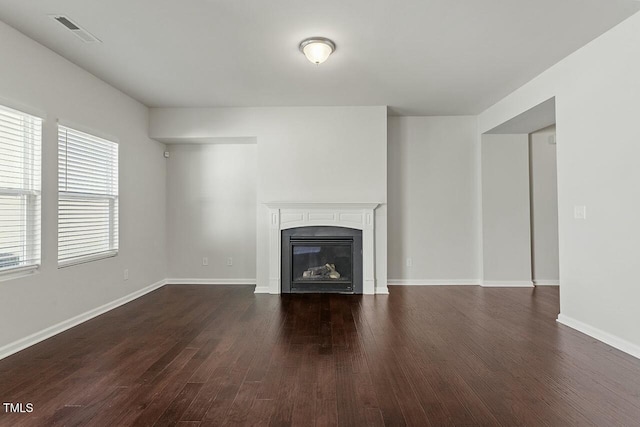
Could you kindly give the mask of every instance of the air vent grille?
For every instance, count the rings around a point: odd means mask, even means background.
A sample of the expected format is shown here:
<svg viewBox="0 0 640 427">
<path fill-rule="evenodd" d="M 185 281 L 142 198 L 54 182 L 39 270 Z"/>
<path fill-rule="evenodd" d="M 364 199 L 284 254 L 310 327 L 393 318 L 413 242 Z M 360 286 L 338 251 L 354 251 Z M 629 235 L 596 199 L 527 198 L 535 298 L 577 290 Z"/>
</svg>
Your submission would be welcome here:
<svg viewBox="0 0 640 427">
<path fill-rule="evenodd" d="M 71 30 L 78 30 L 81 29 L 77 26 L 67 18 L 63 16 L 58 16 L 60 17 L 55 17 L 56 20 Z"/>
<path fill-rule="evenodd" d="M 85 43 L 97 43 L 101 42 L 98 38 L 93 35 L 75 23 L 68 17 L 63 15 L 51 15 L 51 17 L 68 29 Z"/>
</svg>

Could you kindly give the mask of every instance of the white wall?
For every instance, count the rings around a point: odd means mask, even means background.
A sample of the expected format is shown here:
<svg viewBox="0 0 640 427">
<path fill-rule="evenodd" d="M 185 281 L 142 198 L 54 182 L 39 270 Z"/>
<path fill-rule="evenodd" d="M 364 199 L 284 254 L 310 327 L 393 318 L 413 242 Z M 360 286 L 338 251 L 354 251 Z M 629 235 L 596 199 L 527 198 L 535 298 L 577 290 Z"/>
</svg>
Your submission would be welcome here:
<svg viewBox="0 0 640 427">
<path fill-rule="evenodd" d="M 387 183 L 387 126 L 386 107 L 286 107 L 280 108 L 153 108 L 150 113 L 150 136 L 165 141 L 186 141 L 201 138 L 257 137 L 257 190 L 258 208 L 257 231 L 257 276 L 258 288 L 264 289 L 268 283 L 268 211 L 264 203 L 271 202 L 369 202 L 382 204 L 376 211 L 376 277 L 379 284 L 386 285 L 386 234 L 387 230 L 386 207 Z"/>
<path fill-rule="evenodd" d="M 530 199 L 529 190 L 529 158 L 528 135 L 509 134 L 497 135 L 482 135 L 482 201 L 483 215 L 483 284 L 488 285 L 531 285 Z"/>
<path fill-rule="evenodd" d="M 43 329 L 129 294 L 166 277 L 165 198 L 166 165 L 162 154 L 165 146 L 147 138 L 148 112 L 147 108 L 6 25 L 0 22 L 0 98 L 16 107 L 20 105 L 47 114 L 43 128 L 42 161 L 42 266 L 39 272 L 28 277 L 0 282 L 0 342 L 0 348 Z M 57 269 L 57 118 L 119 138 L 120 147 L 120 254 L 116 257 L 61 269 Z M 123 281 L 124 268 L 129 268 L 130 280 Z"/>
<path fill-rule="evenodd" d="M 232 279 L 236 281 L 255 283 L 256 271 L 256 224 L 257 144 L 185 144 L 169 146 L 170 156 L 168 160 L 167 185 L 167 196 L 168 246 L 168 277 L 176 279 Z M 227 260 L 231 256 L 234 265 L 228 267 Z M 203 266 L 203 257 L 208 257 L 208 266 Z"/>
<path fill-rule="evenodd" d="M 388 122 L 388 265 L 390 282 L 400 284 L 479 283 L 478 270 L 477 232 L 478 220 L 476 173 L 479 162 L 476 149 L 477 122 L 475 117 L 469 116 L 451 117 L 389 117 Z M 407 266 L 407 258 L 411 258 L 413 266 Z"/>
<path fill-rule="evenodd" d="M 549 137 L 555 136 L 555 125 L 529 134 L 531 215 L 532 269 L 532 279 L 538 283 L 557 283 L 559 279 L 559 265 L 557 184 L 556 145 L 549 143 Z"/>
<path fill-rule="evenodd" d="M 638 115 L 640 108 L 640 64 L 640 13 L 635 15 L 560 62 L 479 115 L 479 132 L 485 132 L 554 95 L 556 99 L 560 266 L 560 320 L 628 351 L 640 357 L 640 311 L 638 307 L 640 292 L 638 267 L 640 258 L 640 234 L 638 184 L 640 180 L 640 169 L 637 165 L 640 154 Z M 586 220 L 573 219 L 574 206 L 587 206 Z"/>
</svg>

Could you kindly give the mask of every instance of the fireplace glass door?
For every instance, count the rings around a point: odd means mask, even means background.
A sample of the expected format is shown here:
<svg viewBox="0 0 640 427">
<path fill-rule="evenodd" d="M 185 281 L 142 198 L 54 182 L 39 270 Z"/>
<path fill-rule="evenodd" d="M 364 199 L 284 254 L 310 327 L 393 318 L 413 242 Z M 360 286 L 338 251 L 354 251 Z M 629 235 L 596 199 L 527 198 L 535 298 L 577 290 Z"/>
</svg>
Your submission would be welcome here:
<svg viewBox="0 0 640 427">
<path fill-rule="evenodd" d="M 287 229 L 281 231 L 281 293 L 338 293 L 361 294 L 363 285 L 362 238 L 362 230 L 343 227 L 321 226 L 308 226 Z"/>
<path fill-rule="evenodd" d="M 319 291 L 342 292 L 353 292 L 353 238 L 322 238 L 314 237 L 312 238 L 292 238 L 290 242 L 291 258 L 291 290 L 297 292 L 315 292 Z"/>
</svg>

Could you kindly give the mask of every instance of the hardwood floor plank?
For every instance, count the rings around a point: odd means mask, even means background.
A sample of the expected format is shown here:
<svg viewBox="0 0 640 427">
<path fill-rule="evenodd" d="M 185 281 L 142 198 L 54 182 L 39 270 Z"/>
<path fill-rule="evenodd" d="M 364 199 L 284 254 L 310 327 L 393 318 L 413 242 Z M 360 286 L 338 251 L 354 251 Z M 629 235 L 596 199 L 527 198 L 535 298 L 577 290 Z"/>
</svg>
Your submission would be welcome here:
<svg viewBox="0 0 640 427">
<path fill-rule="evenodd" d="M 296 369 L 285 370 L 282 376 L 278 396 L 274 401 L 276 408 L 271 418 L 269 425 L 274 427 L 281 426 L 291 426 L 293 407 L 298 390 L 297 375 Z"/>
<path fill-rule="evenodd" d="M 316 388 L 310 383 L 311 387 L 305 388 L 303 392 L 298 393 L 295 398 L 291 420 L 291 424 L 294 426 L 314 426 L 316 417 Z"/>
<path fill-rule="evenodd" d="M 231 405 L 228 413 L 226 417 L 225 425 L 236 426 L 241 426 L 246 424 L 250 411 L 258 391 L 259 383 L 255 382 L 250 382 L 244 381 L 240 387 Z"/>
<path fill-rule="evenodd" d="M 196 421 L 200 422 L 204 417 L 207 412 L 212 405 L 218 394 L 222 389 L 225 384 L 225 379 L 228 374 L 228 367 L 218 367 L 207 381 L 203 385 L 194 399 L 183 415 L 181 420 L 188 421 Z"/>
<path fill-rule="evenodd" d="M 154 426 L 171 426 L 177 424 L 181 416 L 189 406 L 202 386 L 202 384 L 196 383 L 187 383 L 172 402 L 169 405 L 158 421 L 154 423 Z"/>
<path fill-rule="evenodd" d="M 337 404 L 336 400 L 319 399 L 316 403 L 316 411 L 315 426 L 320 427 L 329 427 L 338 426 Z"/>
<path fill-rule="evenodd" d="M 245 425 L 248 426 L 256 426 L 256 427 L 269 425 L 272 416 L 275 410 L 275 402 L 271 399 L 261 399 L 255 398 L 246 419 Z"/>
<path fill-rule="evenodd" d="M 321 400 L 336 401 L 336 378 L 335 357 L 331 354 L 328 355 L 323 353 L 318 356 L 318 364 L 316 374 L 316 391 L 318 399 Z"/>
<path fill-rule="evenodd" d="M 190 363 L 198 349 L 186 348 L 176 357 L 175 362 L 170 363 L 163 372 L 158 376 L 148 385 L 143 385 L 139 388 L 140 392 L 133 400 L 139 403 L 134 409 L 125 414 L 118 424 L 123 425 L 153 425 L 158 419 L 179 393 L 184 386 L 186 378 L 190 373 L 194 365 Z"/>
</svg>

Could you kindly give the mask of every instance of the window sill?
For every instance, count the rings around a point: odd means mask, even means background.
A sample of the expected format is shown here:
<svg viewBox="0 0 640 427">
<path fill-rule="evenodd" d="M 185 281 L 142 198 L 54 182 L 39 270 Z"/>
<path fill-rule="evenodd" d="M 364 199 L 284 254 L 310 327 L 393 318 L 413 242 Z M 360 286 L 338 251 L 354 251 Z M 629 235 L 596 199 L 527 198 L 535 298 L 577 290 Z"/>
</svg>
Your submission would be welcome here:
<svg viewBox="0 0 640 427">
<path fill-rule="evenodd" d="M 113 252 L 108 252 L 90 255 L 63 261 L 58 263 L 58 268 L 64 268 L 76 265 L 82 264 L 99 260 L 114 257 L 118 255 L 118 251 L 111 251 Z"/>
<path fill-rule="evenodd" d="M 0 282 L 5 281 L 16 279 L 32 275 L 32 274 L 36 273 L 40 266 L 39 264 L 35 265 L 26 266 L 11 268 L 6 270 L 0 271 Z"/>
</svg>

